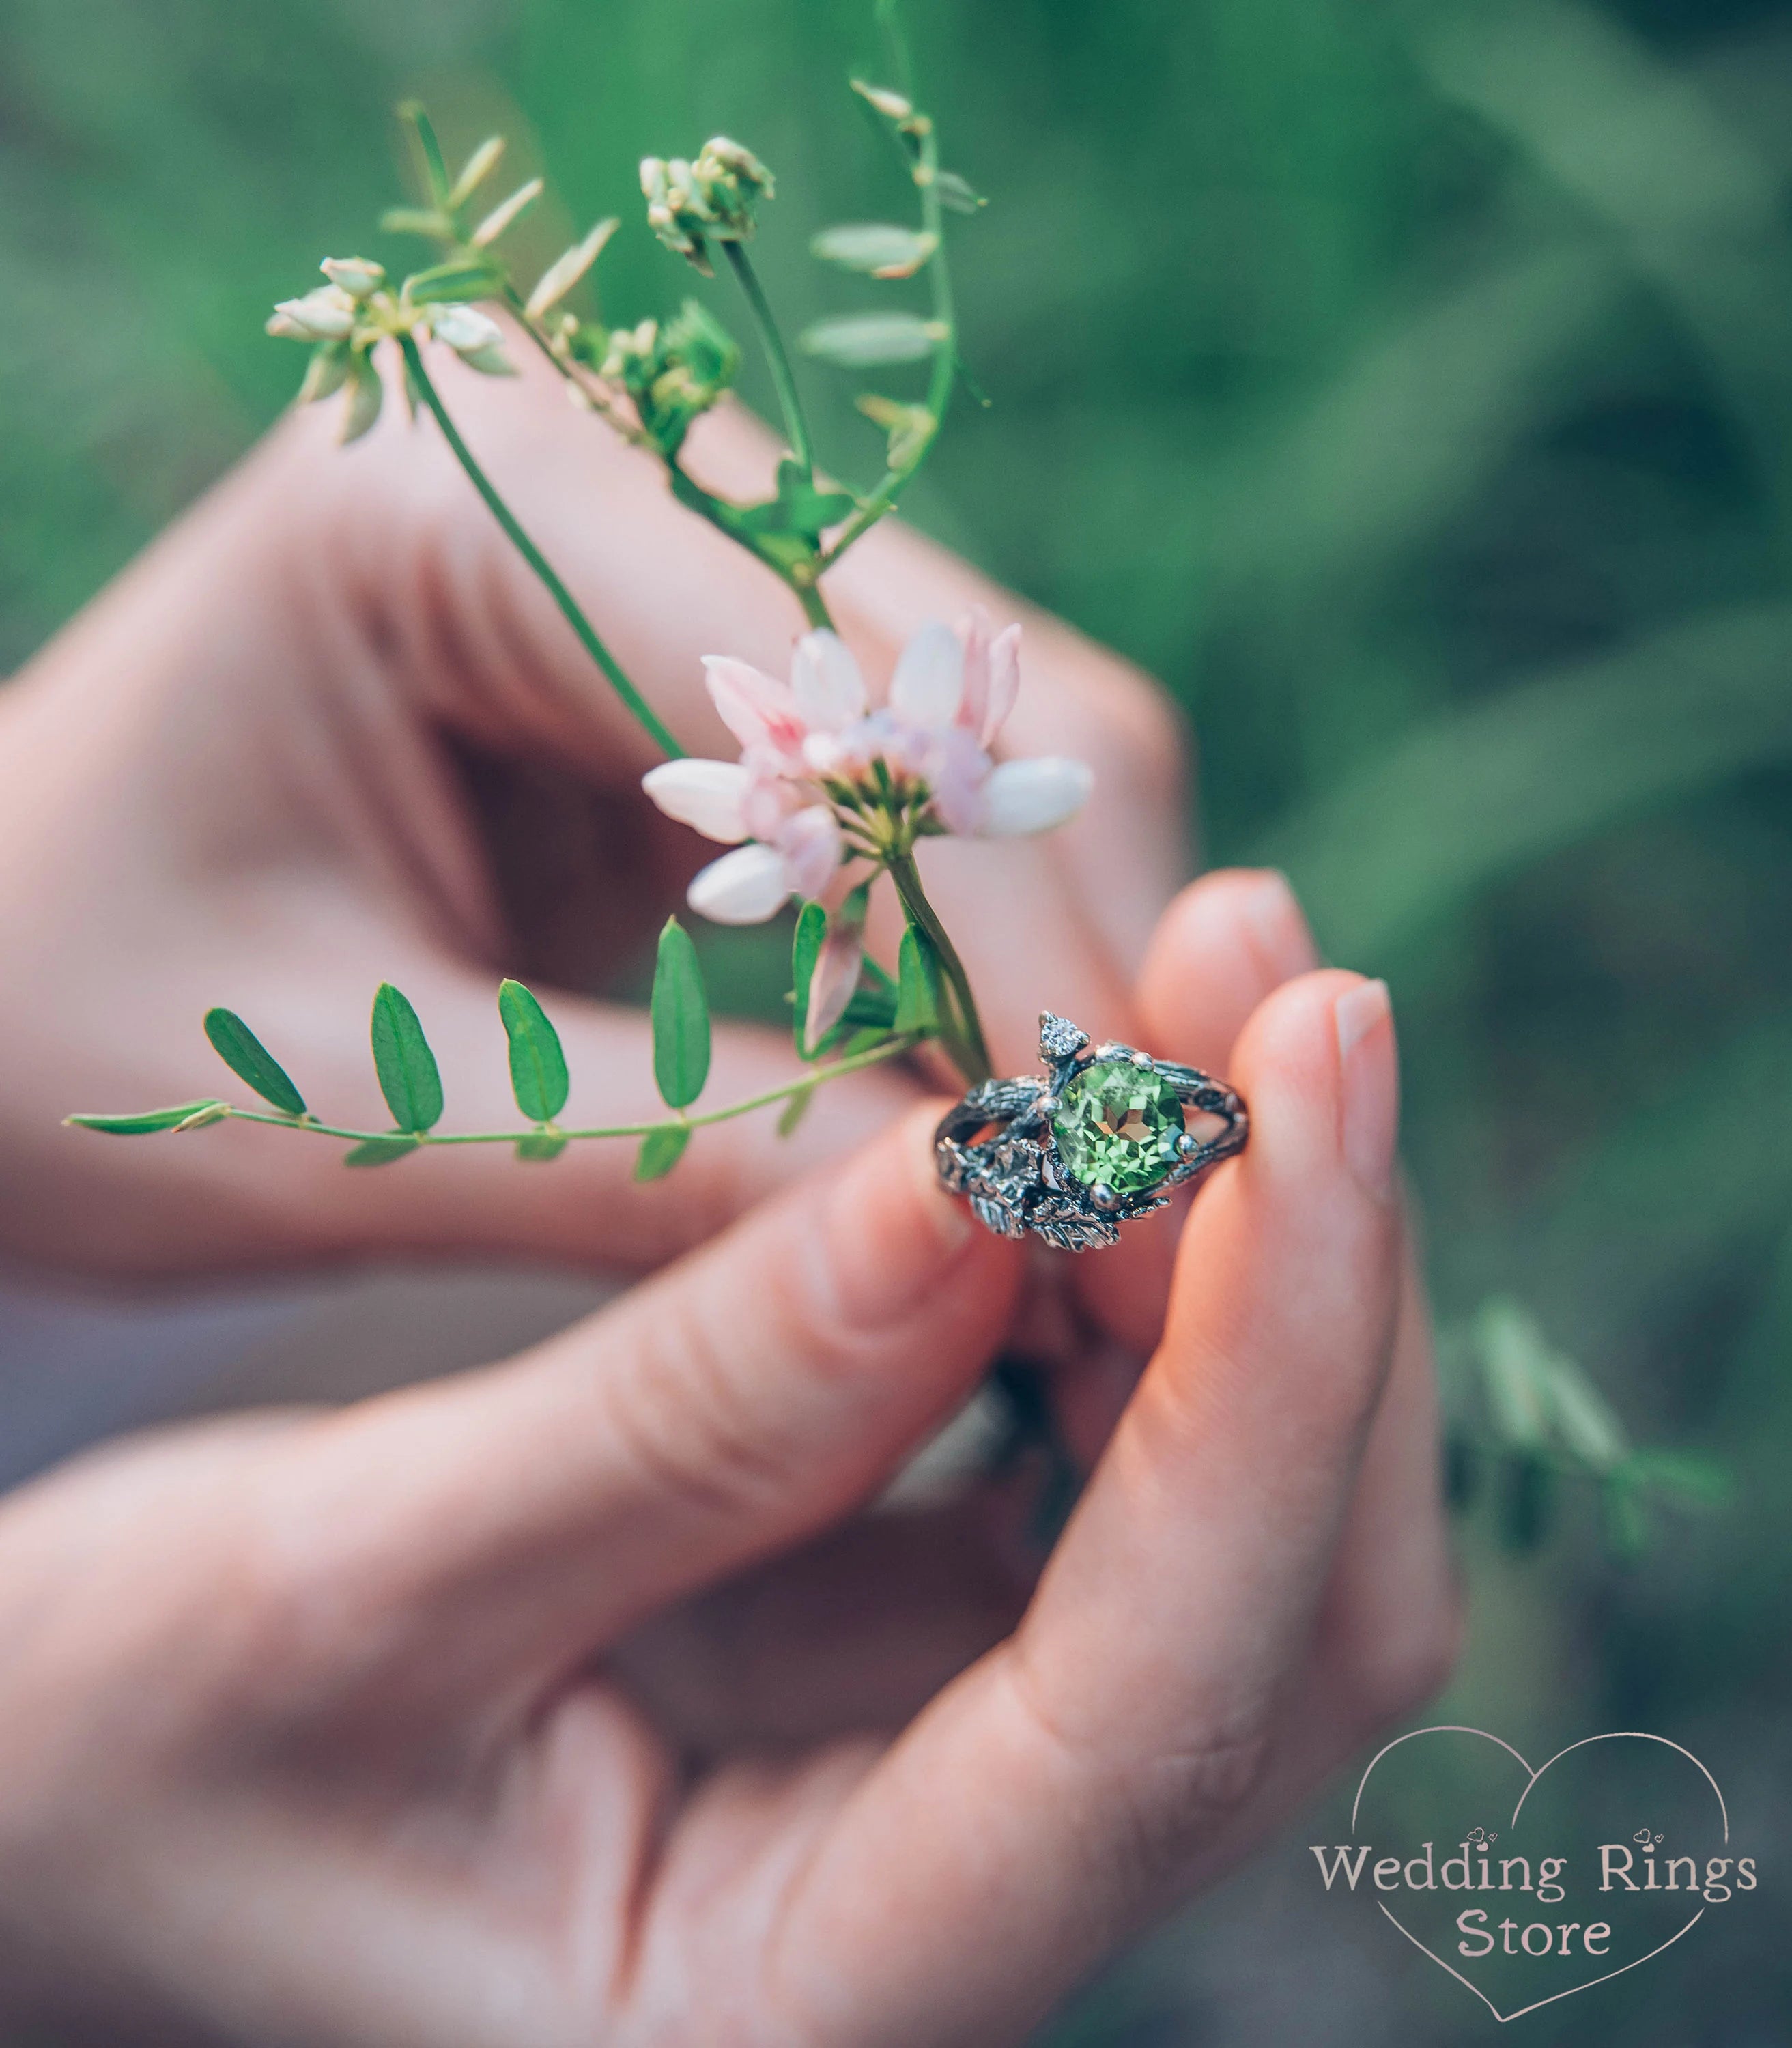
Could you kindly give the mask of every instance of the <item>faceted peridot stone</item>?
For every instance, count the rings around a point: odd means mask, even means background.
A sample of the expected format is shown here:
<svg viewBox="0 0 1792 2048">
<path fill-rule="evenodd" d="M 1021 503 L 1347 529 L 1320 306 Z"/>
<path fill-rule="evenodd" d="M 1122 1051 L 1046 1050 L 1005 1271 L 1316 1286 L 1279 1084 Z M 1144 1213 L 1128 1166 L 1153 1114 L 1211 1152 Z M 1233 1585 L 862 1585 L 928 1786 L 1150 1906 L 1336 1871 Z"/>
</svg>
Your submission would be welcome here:
<svg viewBox="0 0 1792 2048">
<path fill-rule="evenodd" d="M 1176 1144 L 1185 1128 L 1181 1105 L 1169 1083 L 1155 1071 L 1123 1061 L 1098 1061 L 1083 1070 L 1065 1088 L 1053 1126 L 1061 1159 L 1066 1171 L 1088 1187 L 1104 1182 L 1122 1197 L 1146 1192 L 1165 1178 L 1176 1162 Z"/>
</svg>

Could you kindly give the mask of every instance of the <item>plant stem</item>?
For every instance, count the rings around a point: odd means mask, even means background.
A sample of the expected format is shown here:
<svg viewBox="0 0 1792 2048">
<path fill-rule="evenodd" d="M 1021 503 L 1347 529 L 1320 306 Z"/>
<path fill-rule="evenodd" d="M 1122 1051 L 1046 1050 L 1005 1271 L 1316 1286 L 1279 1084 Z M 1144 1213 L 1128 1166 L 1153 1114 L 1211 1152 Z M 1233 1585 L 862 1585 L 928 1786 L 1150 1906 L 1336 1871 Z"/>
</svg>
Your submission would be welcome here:
<svg viewBox="0 0 1792 2048">
<path fill-rule="evenodd" d="M 792 580 L 792 585 L 812 628 L 834 630 L 834 624 L 829 609 L 816 584 L 812 580 Z"/>
<path fill-rule="evenodd" d="M 743 244 L 727 240 L 720 246 L 748 302 L 763 347 L 794 458 L 806 477 L 813 477 L 813 460 L 809 436 L 793 374 L 777 324 Z"/>
<path fill-rule="evenodd" d="M 958 1031 L 941 1035 L 967 1081 L 973 1086 L 992 1077 L 993 1069 L 968 973 L 942 923 L 927 897 L 912 851 L 890 853 L 886 863 L 910 921 L 920 929 L 933 948 L 948 983 L 957 1012 Z"/>
<path fill-rule="evenodd" d="M 958 361 L 955 304 L 945 246 L 942 208 L 938 192 L 938 148 L 931 123 L 919 138 L 918 156 L 911 172 L 921 195 L 923 231 L 934 238 L 928 266 L 933 320 L 944 331 L 936 348 L 925 404 L 933 423 L 925 440 L 902 470 L 890 469 L 842 529 L 823 556 L 820 567 L 824 571 L 832 567 L 859 537 L 893 508 L 937 440 L 956 382 Z M 909 70 L 906 48 L 892 14 L 884 14 L 906 87 Z"/>
<path fill-rule="evenodd" d="M 407 333 L 398 337 L 409 372 L 460 465 L 506 535 L 543 584 L 586 650 L 602 670 L 631 714 L 670 758 L 683 758 L 684 751 L 646 701 L 592 627 L 566 586 L 526 532 L 473 456 L 454 424 L 426 368 L 414 336 Z"/>
<path fill-rule="evenodd" d="M 893 1038 L 863 1052 L 810 1070 L 789 1083 L 720 1110 L 612 1127 L 550 1131 L 550 1135 L 571 1141 L 640 1137 L 667 1129 L 702 1127 L 728 1121 L 808 1092 L 830 1080 L 867 1069 L 911 1050 L 918 1041 L 913 1034 Z M 518 1130 L 470 1133 L 378 1131 L 338 1127 L 307 1119 L 299 1119 L 270 1111 L 228 1107 L 230 1119 L 255 1122 L 355 1142 L 415 1136 L 420 1145 L 434 1146 L 510 1143 L 541 1135 L 542 1126 Z"/>
</svg>

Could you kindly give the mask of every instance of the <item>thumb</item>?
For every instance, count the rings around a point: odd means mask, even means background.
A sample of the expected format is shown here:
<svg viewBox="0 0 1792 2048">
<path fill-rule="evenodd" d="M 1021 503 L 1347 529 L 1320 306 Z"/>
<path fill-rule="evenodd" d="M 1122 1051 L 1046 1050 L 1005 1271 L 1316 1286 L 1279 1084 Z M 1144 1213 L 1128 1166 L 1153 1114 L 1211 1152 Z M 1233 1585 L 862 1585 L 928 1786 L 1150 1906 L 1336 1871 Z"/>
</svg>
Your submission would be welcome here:
<svg viewBox="0 0 1792 2048">
<path fill-rule="evenodd" d="M 353 1603 L 360 1634 L 393 1642 L 397 1669 L 377 1674 L 382 1699 L 441 1690 L 523 1693 L 597 1650 L 657 1606 L 797 1541 L 864 1499 L 971 1389 L 1007 1322 L 1018 1265 L 1014 1247 L 982 1231 L 937 1186 L 931 1155 L 935 1108 L 918 1111 L 843 1165 L 819 1173 L 605 1311 L 508 1364 L 380 1398 L 312 1425 L 266 1499 L 320 1595 Z M 410 1655 L 419 1639 L 457 1646 L 452 1657 Z"/>
</svg>

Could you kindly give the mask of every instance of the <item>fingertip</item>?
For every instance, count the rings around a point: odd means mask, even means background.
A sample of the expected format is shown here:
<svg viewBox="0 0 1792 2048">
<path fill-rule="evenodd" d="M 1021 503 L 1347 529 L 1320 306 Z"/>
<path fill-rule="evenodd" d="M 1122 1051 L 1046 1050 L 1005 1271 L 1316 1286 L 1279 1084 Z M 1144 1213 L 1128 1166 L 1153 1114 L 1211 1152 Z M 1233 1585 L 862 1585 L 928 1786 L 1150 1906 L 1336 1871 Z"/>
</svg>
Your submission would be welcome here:
<svg viewBox="0 0 1792 2048">
<path fill-rule="evenodd" d="M 1282 1091 L 1294 1087 L 1306 1095 L 1335 1092 L 1339 1061 L 1339 1042 L 1334 1012 L 1339 999 L 1365 985 L 1365 977 L 1344 969 L 1326 968 L 1299 976 L 1270 991 L 1255 1008 L 1240 1032 L 1233 1052 L 1232 1073 L 1238 1086 L 1270 1084 Z"/>
<path fill-rule="evenodd" d="M 1277 987 L 1319 966 L 1318 954 L 1303 913 L 1286 878 L 1277 871 L 1232 869 L 1212 871 L 1183 890 L 1160 919 L 1139 979 L 1138 1000 L 1151 1041 L 1166 1053 L 1213 1069 L 1227 1065 L 1235 1038 L 1257 1006 Z"/>
</svg>

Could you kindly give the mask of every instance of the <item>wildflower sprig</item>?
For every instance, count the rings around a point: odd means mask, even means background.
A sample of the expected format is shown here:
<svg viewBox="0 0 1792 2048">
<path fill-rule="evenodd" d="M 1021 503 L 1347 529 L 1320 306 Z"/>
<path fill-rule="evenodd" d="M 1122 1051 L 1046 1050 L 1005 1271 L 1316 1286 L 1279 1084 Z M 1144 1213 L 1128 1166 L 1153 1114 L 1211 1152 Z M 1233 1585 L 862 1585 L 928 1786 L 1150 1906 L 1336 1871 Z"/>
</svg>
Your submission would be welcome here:
<svg viewBox="0 0 1792 2048">
<path fill-rule="evenodd" d="M 514 981 L 499 991 L 522 1130 L 442 1133 L 440 1078 L 415 1011 L 398 990 L 383 985 L 373 1008 L 373 1053 L 394 1128 L 367 1131 L 318 1119 L 248 1026 L 225 1010 L 205 1020 L 211 1045 L 268 1107 L 256 1109 L 209 1097 L 158 1111 L 69 1119 L 115 1135 L 191 1131 L 237 1118 L 347 1141 L 351 1165 L 382 1164 L 430 1146 L 510 1143 L 522 1159 L 548 1160 L 582 1138 L 640 1138 L 639 1177 L 668 1171 L 696 1127 L 779 1103 L 787 1133 L 821 1084 L 937 1040 L 972 1084 L 990 1077 L 990 1057 L 968 971 L 923 886 L 914 850 L 925 836 L 1045 831 L 1072 815 L 1088 794 L 1088 770 L 1073 761 L 995 762 L 990 751 L 1018 687 L 1018 627 L 994 637 L 981 618 L 924 628 L 901 657 L 885 704 L 874 711 L 854 659 L 833 633 L 820 580 L 895 503 L 936 440 L 959 370 L 944 212 L 983 203 L 941 165 L 933 121 L 919 107 L 892 0 L 877 0 L 902 89 L 855 83 L 854 89 L 894 139 L 919 207 L 917 224 L 846 223 L 816 238 L 815 256 L 887 286 L 926 273 L 930 310 L 849 314 L 807 331 L 803 351 L 850 369 L 927 363 L 921 398 L 862 394 L 859 407 L 886 435 L 885 473 L 866 491 L 837 487 L 821 475 L 789 352 L 747 250 L 777 182 L 751 149 L 714 136 L 689 159 L 649 157 L 641 168 L 646 226 L 668 250 L 708 276 L 720 262 L 736 282 L 767 364 L 789 445 L 767 498 L 739 503 L 708 491 L 683 464 L 690 429 L 734 387 L 742 351 L 701 301 L 617 329 L 571 306 L 619 223 L 603 218 L 530 282 L 512 274 L 505 238 L 543 190 L 533 177 L 491 203 L 503 138 L 487 138 L 452 173 L 429 115 L 414 103 L 400 109 L 417 160 L 422 200 L 386 212 L 382 227 L 432 242 L 435 260 L 394 284 L 380 263 L 359 256 L 324 260 L 323 284 L 276 307 L 269 332 L 312 348 L 301 401 L 346 392 L 341 439 L 358 440 L 378 423 L 390 381 L 416 416 L 428 412 L 487 508 L 629 709 L 668 758 L 645 782 L 659 807 L 735 849 L 703 870 L 690 888 L 692 908 L 723 923 L 758 922 L 796 901 L 791 1010 L 801 1071 L 785 1086 L 720 1110 L 693 1111 L 708 1069 L 708 1014 L 691 941 L 674 921 L 662 935 L 652 1006 L 657 1077 L 670 1116 L 650 1123 L 568 1130 L 558 1122 L 568 1088 L 563 1050 L 538 1002 Z M 441 349 L 490 377 L 514 375 L 516 335 L 552 365 L 575 404 L 661 460 L 674 498 L 753 555 L 792 592 L 809 626 L 789 685 L 723 656 L 708 661 L 711 695 L 743 750 L 739 762 L 688 761 L 491 479 L 457 425 L 430 365 Z M 894 976 L 867 955 L 863 940 L 872 886 L 888 876 L 905 925 Z"/>
<path fill-rule="evenodd" d="M 213 1096 L 147 1112 L 76 1114 L 68 1124 L 119 1137 L 189 1132 L 233 1119 L 300 1131 L 348 1144 L 344 1162 L 356 1168 L 390 1164 L 425 1148 L 508 1144 L 521 1161 L 550 1162 L 575 1142 L 600 1139 L 639 1140 L 634 1178 L 651 1181 L 672 1169 L 698 1130 L 782 1104 L 778 1134 L 788 1137 L 819 1086 L 906 1053 L 937 1030 L 929 983 L 912 949 L 905 951 L 900 983 L 878 976 L 850 1017 L 826 1034 L 820 1048 L 839 1057 L 809 1067 L 790 1082 L 723 1107 L 697 1111 L 711 1065 L 712 1022 L 698 956 L 689 936 L 674 918 L 661 930 L 650 1006 L 655 1084 L 671 1113 L 665 1118 L 593 1127 L 568 1127 L 559 1121 L 571 1092 L 568 1065 L 559 1034 L 533 993 L 514 979 L 500 984 L 497 1007 L 507 1042 L 512 1090 L 525 1127 L 471 1132 L 438 1130 L 446 1104 L 439 1068 L 415 1008 L 396 987 L 382 983 L 373 1002 L 370 1036 L 376 1078 L 394 1121 L 390 1130 L 365 1129 L 324 1121 L 313 1114 L 294 1081 L 243 1019 L 219 1007 L 206 1014 L 204 1030 L 214 1050 L 267 1107 L 247 1108 Z M 800 957 L 815 935 L 799 925 L 796 949 Z M 796 1026 L 799 1045 L 808 1043 L 801 1017 Z"/>
</svg>

